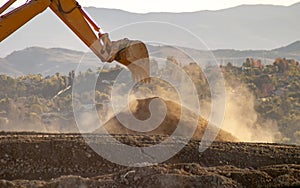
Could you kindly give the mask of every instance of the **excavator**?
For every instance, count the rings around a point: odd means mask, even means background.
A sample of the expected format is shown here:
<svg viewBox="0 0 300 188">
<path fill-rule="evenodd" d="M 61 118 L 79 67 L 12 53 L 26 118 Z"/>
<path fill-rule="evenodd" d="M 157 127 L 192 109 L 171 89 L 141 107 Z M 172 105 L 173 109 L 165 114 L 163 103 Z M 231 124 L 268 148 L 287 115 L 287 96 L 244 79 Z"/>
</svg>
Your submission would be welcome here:
<svg viewBox="0 0 300 188">
<path fill-rule="evenodd" d="M 16 8 L 8 9 L 18 0 L 7 0 L 5 4 L 0 7 L 0 43 L 14 32 L 36 16 L 49 8 L 80 38 L 102 62 L 111 62 L 115 61 L 124 65 L 131 71 L 133 80 L 140 82 L 149 83 L 150 81 L 150 69 L 149 54 L 145 44 L 138 40 L 130 40 L 126 38 L 115 41 L 110 40 L 108 33 L 104 33 L 100 27 L 96 23 L 80 5 L 77 1 L 73 0 L 28 0 L 22 5 Z M 5 11 L 9 11 L 7 13 L 3 14 Z"/>
</svg>

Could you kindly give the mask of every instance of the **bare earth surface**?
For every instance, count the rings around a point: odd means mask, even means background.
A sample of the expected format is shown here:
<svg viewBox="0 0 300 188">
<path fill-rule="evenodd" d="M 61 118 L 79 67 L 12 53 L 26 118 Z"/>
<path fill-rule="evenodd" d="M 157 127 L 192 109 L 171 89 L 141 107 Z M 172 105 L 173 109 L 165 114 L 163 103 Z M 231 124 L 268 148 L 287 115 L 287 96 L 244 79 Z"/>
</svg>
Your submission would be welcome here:
<svg viewBox="0 0 300 188">
<path fill-rule="evenodd" d="M 51 134 L 0 132 L 0 187 L 115 187 L 275 187 L 300 186 L 300 147 L 291 145 L 223 142 L 215 142 L 203 153 L 198 153 L 199 140 L 191 140 L 179 153 L 164 163 L 148 167 L 127 167 L 116 165 L 101 157 L 90 148 L 80 134 Z M 138 135 L 133 136 L 127 135 L 115 135 L 116 139 L 128 145 L 135 146 L 148 146 L 156 144 L 165 139 L 164 136 Z M 97 144 L 97 138 L 106 136 L 92 134 L 88 137 Z M 176 142 L 171 140 L 169 144 L 176 144 Z M 113 144 L 108 142 L 100 144 Z"/>
</svg>

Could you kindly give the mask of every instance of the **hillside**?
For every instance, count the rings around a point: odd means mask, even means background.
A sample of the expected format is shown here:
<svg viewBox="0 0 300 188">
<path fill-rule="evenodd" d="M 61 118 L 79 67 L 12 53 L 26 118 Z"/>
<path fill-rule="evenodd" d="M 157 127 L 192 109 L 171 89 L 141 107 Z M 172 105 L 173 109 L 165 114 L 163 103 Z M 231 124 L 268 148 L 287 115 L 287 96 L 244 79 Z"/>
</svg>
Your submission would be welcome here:
<svg viewBox="0 0 300 188">
<path fill-rule="evenodd" d="M 17 76 L 27 74 L 35 74 L 52 75 L 58 72 L 62 74 L 66 74 L 71 71 L 76 69 L 79 63 L 81 63 L 81 67 L 84 71 L 91 67 L 98 66 L 102 66 L 100 61 L 97 57 L 90 53 L 59 48 L 52 48 L 48 49 L 39 47 L 31 47 L 19 51 L 15 51 L 4 58 L 0 58 L 0 73 L 10 75 Z M 244 61 L 249 57 L 262 60 L 264 64 L 272 64 L 277 57 L 284 57 L 290 59 L 300 60 L 300 41 L 297 41 L 289 45 L 275 49 L 269 50 L 243 50 L 245 51 L 228 49 L 218 50 L 213 50 L 212 52 L 219 64 L 226 64 L 229 62 L 237 66 L 241 66 Z M 204 65 L 209 64 L 212 60 L 211 52 L 189 48 L 180 47 L 147 45 L 150 52 L 151 58 L 161 58 L 165 59 L 170 54 L 174 54 L 181 63 L 186 65 L 194 61 L 200 62 Z"/>
<path fill-rule="evenodd" d="M 15 51 L 4 58 L 0 59 L 1 73 L 16 76 L 28 74 L 33 74 L 52 75 L 56 73 L 66 74 L 71 71 L 76 69 L 79 63 L 83 63 L 81 67 L 86 67 L 86 69 L 93 66 L 95 57 L 93 54 L 89 53 L 59 48 L 53 48 L 49 49 L 38 47 L 31 47 L 23 50 Z"/>
<path fill-rule="evenodd" d="M 180 13 L 159 13 L 137 14 L 119 10 L 89 7 L 85 9 L 94 18 L 105 31 L 110 32 L 114 40 L 126 37 L 139 39 L 147 41 L 156 41 L 179 46 L 183 46 L 198 49 L 203 49 L 203 46 L 196 39 L 188 37 L 185 31 L 169 25 L 161 23 L 165 22 L 177 25 L 192 32 L 203 40 L 210 49 L 236 49 L 240 50 L 251 49 L 273 49 L 300 39 L 300 26 L 297 21 L 300 16 L 300 8 L 299 3 L 288 7 L 282 6 L 260 5 L 245 5 L 227 9 L 215 11 L 204 11 Z M 4 57 L 13 51 L 23 49 L 29 46 L 39 46 L 47 48 L 57 47 L 83 51 L 88 50 L 83 44 L 49 9 L 32 20 L 18 31 L 2 42 L 0 46 L 0 57 Z M 133 23 L 138 23 L 142 22 L 141 24 L 133 25 L 114 31 L 117 28 Z M 157 21 L 157 23 L 147 23 L 147 21 Z"/>
</svg>

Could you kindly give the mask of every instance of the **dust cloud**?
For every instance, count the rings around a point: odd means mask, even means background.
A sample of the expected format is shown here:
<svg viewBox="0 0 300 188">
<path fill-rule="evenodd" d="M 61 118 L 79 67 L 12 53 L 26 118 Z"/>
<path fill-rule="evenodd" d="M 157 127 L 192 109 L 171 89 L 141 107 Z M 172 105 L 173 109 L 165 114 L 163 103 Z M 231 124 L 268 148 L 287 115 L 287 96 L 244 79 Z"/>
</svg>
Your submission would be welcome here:
<svg viewBox="0 0 300 188">
<path fill-rule="evenodd" d="M 256 99 L 246 86 L 240 83 L 238 84 L 233 84 L 238 86 L 234 88 L 230 87 L 227 87 L 226 106 L 225 115 L 223 124 L 222 129 L 223 129 L 229 132 L 239 139 L 244 142 L 263 142 L 272 143 L 282 136 L 281 135 L 278 129 L 277 122 L 270 120 L 261 119 L 260 115 L 256 112 L 254 107 Z"/>
<path fill-rule="evenodd" d="M 230 133 L 239 140 L 243 142 L 257 142 L 272 143 L 278 141 L 281 137 L 276 121 L 267 119 L 262 119 L 259 113 L 257 113 L 254 107 L 256 98 L 253 94 L 247 87 L 245 84 L 235 81 L 235 83 L 226 84 L 226 106 L 224 119 L 223 124 L 221 128 L 226 131 Z M 155 90 L 151 90 L 142 87 L 138 89 L 133 91 L 128 97 L 129 101 L 160 96 L 161 97 L 168 100 L 179 102 L 178 95 L 174 89 L 169 90 L 156 88 Z M 200 103 L 200 116 L 208 121 L 210 115 L 211 107 L 211 101 L 201 100 Z M 105 122 L 112 118 L 116 113 L 112 109 L 106 108 L 107 115 L 104 122 Z"/>
</svg>

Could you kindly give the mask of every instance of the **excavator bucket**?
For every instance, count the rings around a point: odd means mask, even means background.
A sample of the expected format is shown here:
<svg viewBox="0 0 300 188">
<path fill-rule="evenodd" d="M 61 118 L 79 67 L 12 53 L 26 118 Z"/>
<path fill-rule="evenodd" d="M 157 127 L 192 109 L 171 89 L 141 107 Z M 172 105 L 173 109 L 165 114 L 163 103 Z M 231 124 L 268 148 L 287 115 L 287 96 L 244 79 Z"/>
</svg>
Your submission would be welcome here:
<svg viewBox="0 0 300 188">
<path fill-rule="evenodd" d="M 100 37 L 101 44 L 103 44 L 102 57 L 109 57 L 103 60 L 109 62 L 116 61 L 128 67 L 132 74 L 134 80 L 139 82 L 150 83 L 150 65 L 149 54 L 146 46 L 143 42 L 136 40 L 130 40 L 126 38 L 116 41 L 110 41 L 107 34 Z"/>
<path fill-rule="evenodd" d="M 132 73 L 133 79 L 137 81 L 141 81 L 147 83 L 151 82 L 150 81 L 150 64 L 148 51 L 145 44 L 143 42 L 139 41 L 130 41 L 129 39 L 128 43 L 129 42 L 127 46 L 119 51 L 116 56 L 115 60 L 120 63 L 127 66 L 128 68 Z"/>
</svg>

